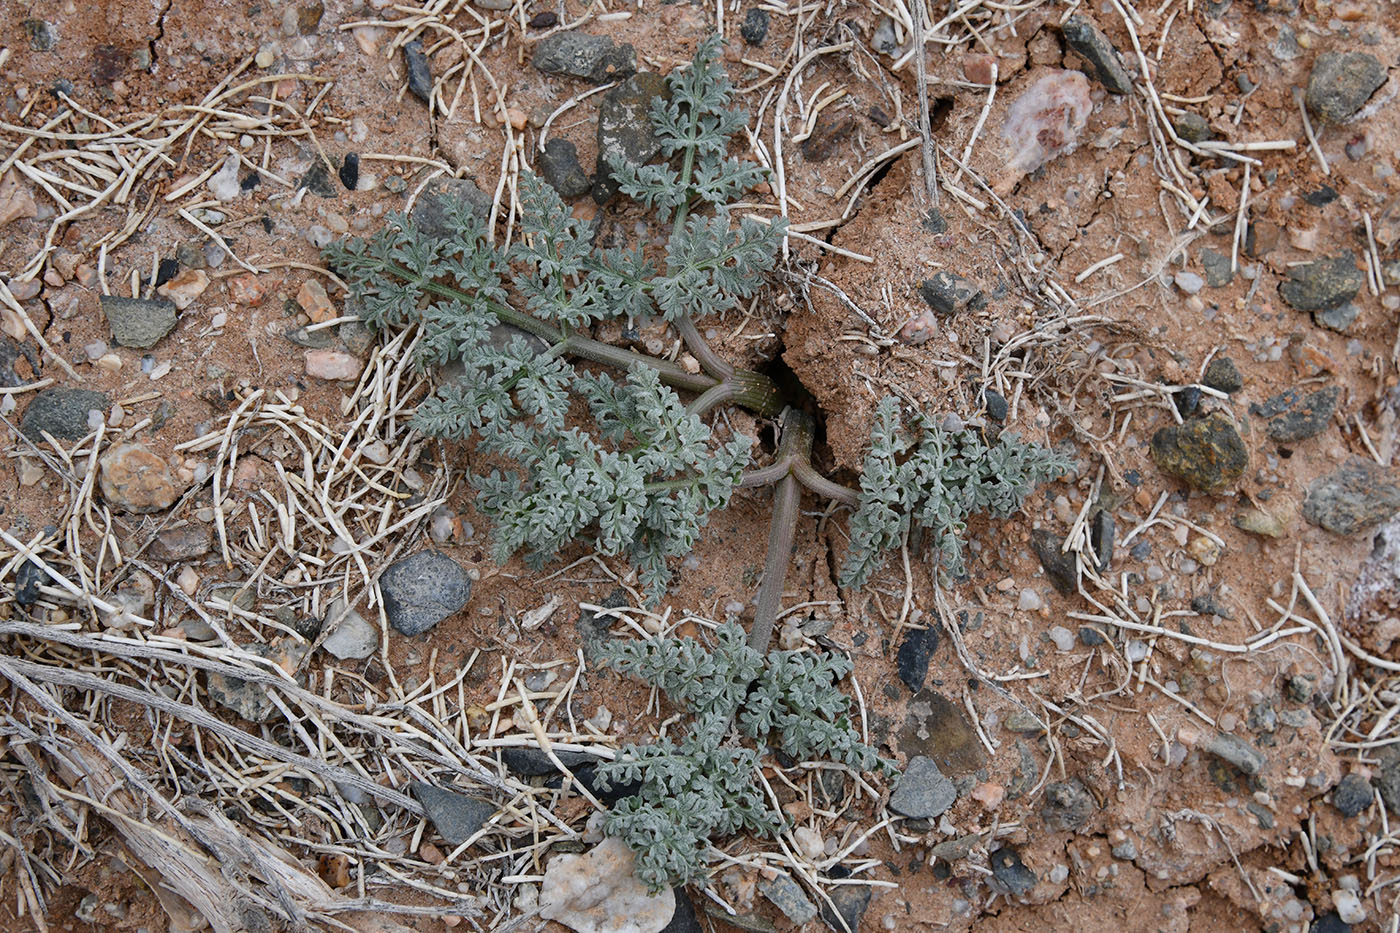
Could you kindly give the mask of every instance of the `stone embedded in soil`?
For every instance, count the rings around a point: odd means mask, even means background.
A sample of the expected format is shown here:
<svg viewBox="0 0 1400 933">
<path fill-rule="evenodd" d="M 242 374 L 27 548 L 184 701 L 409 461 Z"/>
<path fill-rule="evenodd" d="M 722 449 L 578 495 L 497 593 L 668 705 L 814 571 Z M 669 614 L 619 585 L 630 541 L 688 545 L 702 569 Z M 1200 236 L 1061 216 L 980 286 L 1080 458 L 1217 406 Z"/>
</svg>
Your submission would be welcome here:
<svg viewBox="0 0 1400 933">
<path fill-rule="evenodd" d="M 1204 373 L 1203 384 L 1211 388 L 1230 394 L 1239 391 L 1243 386 L 1243 379 L 1235 363 L 1230 357 L 1218 356 L 1211 360 Z"/>
<path fill-rule="evenodd" d="M 408 787 L 412 795 L 423 807 L 426 816 L 443 839 L 454 848 L 461 845 L 477 833 L 497 809 L 494 804 L 457 792 L 419 781 L 412 781 Z"/>
<path fill-rule="evenodd" d="M 957 799 L 957 791 L 951 780 L 942 774 L 935 762 L 925 756 L 914 756 L 910 760 L 889 800 L 889 809 L 906 817 L 928 819 L 936 818 L 948 810 Z"/>
<path fill-rule="evenodd" d="M 1372 805 L 1375 796 L 1374 791 L 1367 779 L 1358 773 L 1353 772 L 1344 776 L 1333 791 L 1332 803 L 1346 818 L 1354 818 Z"/>
<path fill-rule="evenodd" d="M 1107 90 L 1116 95 L 1127 95 L 1132 93 L 1132 79 L 1126 69 L 1116 48 L 1096 26 L 1084 17 L 1076 15 L 1069 18 L 1061 28 L 1066 43 L 1092 66 L 1094 75 Z"/>
<path fill-rule="evenodd" d="M 421 39 L 415 39 L 403 45 L 402 54 L 407 74 L 409 91 L 427 104 L 431 99 L 433 80 Z"/>
<path fill-rule="evenodd" d="M 128 443 L 111 448 L 99 458 L 99 486 L 104 500 L 115 508 L 136 513 L 153 513 L 169 508 L 180 495 L 180 490 L 165 460 L 140 444 Z"/>
<path fill-rule="evenodd" d="M 268 695 L 268 688 L 259 683 L 251 682 L 235 676 L 212 672 L 207 677 L 208 694 L 213 701 L 250 722 L 266 722 L 278 710 Z M 287 641 L 274 644 L 255 643 L 243 646 L 242 650 L 272 662 L 289 672 L 295 670 L 306 650 L 304 646 Z"/>
<path fill-rule="evenodd" d="M 1316 918 L 1308 928 L 1308 933 L 1352 933 L 1351 925 L 1343 921 L 1339 915 L 1334 911 L 1322 915 Z"/>
<path fill-rule="evenodd" d="M 1364 284 L 1364 276 L 1356 267 L 1356 257 L 1349 249 L 1337 256 L 1320 259 L 1291 267 L 1288 271 L 1288 280 L 1279 286 L 1280 294 L 1289 305 L 1300 311 L 1322 311 L 1334 308 L 1354 298 Z"/>
<path fill-rule="evenodd" d="M 899 747 L 912 758 L 919 755 L 932 759 L 941 771 L 952 779 L 958 779 L 972 774 L 985 764 L 985 752 L 963 709 L 933 690 L 926 688 L 910 698 L 904 723 L 898 730 Z"/>
<path fill-rule="evenodd" d="M 1219 733 L 1210 739 L 1203 748 L 1205 752 L 1231 765 L 1244 774 L 1252 776 L 1259 774 L 1267 764 L 1266 756 L 1243 739 L 1229 733 Z"/>
<path fill-rule="evenodd" d="M 322 198 L 331 199 L 338 197 L 338 192 L 331 180 L 327 166 L 321 161 L 317 159 L 296 182 L 296 188 L 300 189 L 305 188 L 312 194 Z"/>
<path fill-rule="evenodd" d="M 344 599 L 338 597 L 330 603 L 325 616 L 325 624 L 335 626 L 320 646 L 326 651 L 341 660 L 356 660 L 370 657 L 379 646 L 379 631 L 352 608 L 348 607 Z"/>
<path fill-rule="evenodd" d="M 383 571 L 378 582 L 389 624 L 402 635 L 413 636 L 423 634 L 462 608 L 468 601 L 471 590 L 471 580 L 460 564 L 442 552 L 434 550 L 424 550 L 395 562 Z"/>
<path fill-rule="evenodd" d="M 409 217 L 422 233 L 434 239 L 446 239 L 453 236 L 459 231 L 452 215 L 455 211 L 462 210 L 468 211 L 484 222 L 491 212 L 492 200 L 470 179 L 445 178 L 433 181 L 424 188 Z"/>
<path fill-rule="evenodd" d="M 0 228 L 19 219 L 32 218 L 38 216 L 38 207 L 28 187 L 24 185 L 15 171 L 11 168 L 0 180 Z"/>
<path fill-rule="evenodd" d="M 29 402 L 20 425 L 21 434 L 32 441 L 42 442 L 44 432 L 58 439 L 72 441 L 80 439 L 89 433 L 89 412 L 98 410 L 104 418 L 111 404 L 109 397 L 98 391 L 61 387 L 53 387 L 41 391 Z"/>
<path fill-rule="evenodd" d="M 841 933 L 848 931 L 858 931 L 861 927 L 861 920 L 869 906 L 871 898 L 871 886 L 864 884 L 835 886 L 829 890 L 830 906 L 823 900 L 820 906 L 820 918 L 832 929 Z M 849 872 L 840 866 L 835 866 L 827 872 L 830 878 L 849 878 Z M 834 913 L 831 904 L 835 907 Z"/>
<path fill-rule="evenodd" d="M 40 586 L 49 582 L 49 578 L 47 574 L 31 561 L 25 560 L 18 568 L 15 573 L 13 595 L 15 603 L 24 608 L 28 608 L 34 605 L 40 598 Z"/>
<path fill-rule="evenodd" d="M 1378 772 L 1373 779 L 1373 783 L 1380 796 L 1393 815 L 1400 816 L 1400 745 L 1390 745 L 1381 748 L 1375 752 L 1378 763 Z"/>
<path fill-rule="evenodd" d="M 930 627 L 923 629 L 909 629 L 896 655 L 896 664 L 898 676 L 911 692 L 916 693 L 922 688 L 927 675 L 930 658 L 938 645 L 938 633 L 936 628 Z"/>
<path fill-rule="evenodd" d="M 1033 889 L 1038 881 L 1036 875 L 1024 865 L 1018 851 L 1010 846 L 1004 846 L 990 854 L 989 859 L 994 879 L 998 882 L 1014 897 L 1021 897 Z"/>
<path fill-rule="evenodd" d="M 1047 577 L 1059 592 L 1064 595 L 1070 595 L 1078 592 L 1078 570 L 1075 552 L 1062 552 L 1064 538 L 1044 529 L 1037 529 L 1032 532 L 1032 547 Z"/>
<path fill-rule="evenodd" d="M 337 172 L 339 178 L 343 186 L 349 191 L 354 191 L 358 188 L 360 176 L 360 158 L 358 153 L 350 152 L 345 155 L 344 159 Z"/>
<path fill-rule="evenodd" d="M 1207 247 L 1201 250 L 1199 256 L 1207 287 L 1215 288 L 1228 286 L 1233 280 L 1234 274 L 1230 256 Z"/>
<path fill-rule="evenodd" d="M 206 186 L 210 192 L 219 202 L 227 202 L 236 199 L 242 192 L 239 176 L 240 161 L 236 154 L 230 154 L 225 160 L 219 170 L 206 181 Z"/>
<path fill-rule="evenodd" d="M 305 352 L 305 369 L 308 376 L 328 381 L 352 381 L 358 379 L 363 368 L 363 362 L 353 355 L 342 351 L 327 349 L 312 349 Z"/>
<path fill-rule="evenodd" d="M 919 290 L 921 296 L 933 311 L 942 316 L 949 316 L 968 310 L 976 311 L 985 306 L 986 300 L 983 291 L 977 287 L 975 283 L 961 276 L 945 271 L 941 271 L 922 283 Z"/>
<path fill-rule="evenodd" d="M 778 908 L 791 922 L 800 925 L 804 924 L 817 917 L 817 909 L 806 896 L 801 886 L 787 876 L 779 874 L 769 881 L 760 881 L 758 885 L 759 892 Z"/>
<path fill-rule="evenodd" d="M 574 31 L 565 31 L 548 36 L 537 43 L 532 63 L 536 69 L 548 74 L 560 74 L 585 79 L 597 85 L 628 77 L 636 73 L 636 52 L 630 44 L 617 45 L 610 36 L 596 36 Z"/>
<path fill-rule="evenodd" d="M 1100 573 L 1107 571 L 1111 563 L 1116 532 L 1116 524 L 1112 515 L 1108 510 L 1100 508 L 1096 510 L 1091 521 L 1090 542 L 1095 554 L 1099 559 L 1098 569 Z"/>
<path fill-rule="evenodd" d="M 104 295 L 100 299 L 101 306 L 113 333 L 113 338 L 118 345 L 131 348 L 148 349 L 152 347 L 175 328 L 178 320 L 176 304 L 165 300 L 153 300 Z"/>
<path fill-rule="evenodd" d="M 1192 111 L 1187 111 L 1173 118 L 1173 128 L 1178 136 L 1190 143 L 1198 143 L 1206 141 L 1213 136 L 1213 132 L 1208 121 L 1200 115 Z"/>
<path fill-rule="evenodd" d="M 539 894 L 540 918 L 559 922 L 577 933 L 659 933 L 667 927 L 676 912 L 676 897 L 669 888 L 653 896 L 635 874 L 633 852 L 621 839 L 609 836 L 585 854 L 558 854 L 547 864 Z"/>
<path fill-rule="evenodd" d="M 592 186 L 592 181 L 579 163 L 576 146 L 566 139 L 554 137 L 547 142 L 539 157 L 539 171 L 545 181 L 565 199 L 578 197 L 589 192 Z"/>
<path fill-rule="evenodd" d="M 312 322 L 318 324 L 330 320 L 336 316 L 337 312 L 334 304 L 329 297 L 323 285 L 317 280 L 313 278 L 305 281 L 298 290 L 297 297 L 297 303 L 310 318 Z"/>
<path fill-rule="evenodd" d="M 1305 98 L 1308 110 L 1324 121 L 1338 123 L 1346 120 L 1362 108 L 1370 97 L 1386 80 L 1386 67 L 1375 56 L 1361 52 L 1324 52 L 1317 57 L 1308 81 Z"/>
<path fill-rule="evenodd" d="M 767 36 L 769 25 L 769 12 L 759 7 L 752 7 L 747 12 L 743 23 L 740 28 L 740 33 L 745 42 L 751 45 L 761 45 Z"/>
<path fill-rule="evenodd" d="M 999 423 L 1004 423 L 1009 413 L 1009 405 L 1005 397 L 993 389 L 988 388 L 983 391 L 983 402 L 987 417 Z"/>
<path fill-rule="evenodd" d="M 1080 72 L 1059 70 L 1043 76 L 1010 105 L 1001 135 L 1012 145 L 1008 168 L 1014 173 L 1027 174 L 1074 147 L 1093 107 L 1087 79 Z"/>
<path fill-rule="evenodd" d="M 1289 443 L 1313 437 L 1325 430 L 1336 409 L 1341 390 L 1340 386 L 1333 385 L 1305 395 L 1298 388 L 1290 388 L 1273 396 L 1260 405 L 1251 405 L 1251 414 L 1269 419 L 1266 428 L 1268 436 L 1274 440 Z"/>
<path fill-rule="evenodd" d="M 210 285 L 209 275 L 201 269 L 184 269 L 156 289 L 157 294 L 174 304 L 177 311 L 185 310 L 197 300 Z"/>
<path fill-rule="evenodd" d="M 553 775 L 560 773 L 558 768 L 546 753 L 539 749 L 530 747 L 518 748 L 507 747 L 501 750 L 501 760 L 503 765 L 514 774 L 525 777 L 539 777 Z M 588 765 L 596 764 L 600 759 L 596 756 L 587 752 L 562 750 L 554 752 L 560 763 L 571 770 Z"/>
<path fill-rule="evenodd" d="M 592 665 L 600 664 L 604 659 L 604 652 L 610 639 L 609 631 L 615 620 L 613 616 L 585 610 L 581 610 L 576 620 L 575 625 L 586 660 Z M 599 605 L 601 609 L 616 609 L 629 606 L 629 598 L 626 590 L 621 587 L 615 587 Z"/>
<path fill-rule="evenodd" d="M 1202 418 L 1162 428 L 1153 435 L 1151 449 L 1153 460 L 1165 472 L 1208 494 L 1220 494 L 1240 479 L 1248 465 L 1248 451 L 1237 430 L 1225 414 L 1215 412 Z"/>
<path fill-rule="evenodd" d="M 155 537 L 145 553 L 150 558 L 158 561 L 170 563 L 191 560 L 205 556 L 212 548 L 213 533 L 208 523 L 190 522 L 178 526 L 166 528 Z"/>
<path fill-rule="evenodd" d="M 1087 824 L 1099 807 L 1078 777 L 1067 781 L 1046 784 L 1041 815 L 1048 828 L 1057 831 L 1079 831 Z"/>
<path fill-rule="evenodd" d="M 1383 522 L 1400 510 L 1400 477 L 1370 460 L 1354 458 L 1329 475 L 1317 479 L 1308 487 L 1303 506 L 1303 515 L 1308 522 L 1340 535 L 1352 535 Z"/>
<path fill-rule="evenodd" d="M 1352 302 L 1348 301 L 1336 307 L 1314 313 L 1314 320 L 1318 325 L 1340 333 L 1347 333 L 1360 314 L 1360 309 Z"/>
<path fill-rule="evenodd" d="M 596 132 L 597 152 L 593 197 L 600 204 L 610 199 L 617 191 L 617 183 L 612 175 L 611 163 L 619 161 L 633 165 L 643 165 L 658 153 L 660 144 L 654 133 L 650 118 L 653 100 L 670 98 L 669 87 L 663 77 L 653 72 L 642 72 L 631 77 L 606 93 L 600 105 Z"/>
<path fill-rule="evenodd" d="M 350 352 L 356 356 L 364 356 L 373 344 L 376 336 L 367 324 L 359 320 L 348 320 L 342 322 L 337 329 L 337 334 Z"/>
</svg>

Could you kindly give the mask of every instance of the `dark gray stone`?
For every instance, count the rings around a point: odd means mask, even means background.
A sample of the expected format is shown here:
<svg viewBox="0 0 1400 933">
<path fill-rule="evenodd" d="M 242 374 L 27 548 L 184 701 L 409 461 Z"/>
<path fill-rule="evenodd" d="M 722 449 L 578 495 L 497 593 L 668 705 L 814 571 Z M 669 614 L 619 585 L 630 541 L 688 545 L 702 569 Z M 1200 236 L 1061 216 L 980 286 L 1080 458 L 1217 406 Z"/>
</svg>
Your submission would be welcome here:
<svg viewBox="0 0 1400 933">
<path fill-rule="evenodd" d="M 1205 372 L 1203 380 L 1204 385 L 1229 394 L 1239 391 L 1243 386 L 1243 379 L 1235 363 L 1230 357 L 1218 356 L 1212 359 Z"/>
<path fill-rule="evenodd" d="M 549 74 L 561 74 L 588 80 L 595 85 L 628 77 L 636 73 L 636 54 L 630 43 L 618 46 L 610 36 L 596 36 L 574 31 L 554 33 L 537 43 L 532 63 L 536 69 Z"/>
<path fill-rule="evenodd" d="M 541 749 L 532 747 L 508 748 L 502 749 L 501 759 L 506 768 L 515 774 L 526 777 L 537 777 L 553 775 L 560 772 L 548 755 Z M 563 765 L 571 770 L 587 765 L 595 765 L 600 759 L 596 756 L 586 752 L 562 750 L 556 750 L 555 755 Z"/>
<path fill-rule="evenodd" d="M 1267 758 L 1263 753 L 1243 739 L 1229 733 L 1221 733 L 1214 736 L 1204 747 L 1205 752 L 1233 766 L 1242 773 L 1252 776 L 1260 773 L 1267 764 Z"/>
<path fill-rule="evenodd" d="M 26 609 L 34 605 L 40 598 L 40 586 L 49 583 L 50 579 L 48 575 L 31 561 L 25 560 L 16 570 L 13 596 L 16 604 Z"/>
<path fill-rule="evenodd" d="M 761 7 L 751 7 L 747 12 L 743 23 L 740 28 L 740 33 L 745 42 L 751 45 L 761 45 L 767 36 L 769 25 L 769 13 Z"/>
<path fill-rule="evenodd" d="M 820 909 L 820 917 L 829 927 L 842 933 L 859 930 L 862 918 L 869 905 L 871 898 L 871 887 L 864 884 L 834 886 L 830 889 L 829 896 L 835 907 L 834 914 L 830 905 L 823 902 Z M 841 878 L 849 877 L 845 870 L 837 871 L 840 866 L 835 866 L 829 873 L 831 877 Z"/>
<path fill-rule="evenodd" d="M 926 678 L 930 659 L 938 644 L 938 634 L 936 628 L 931 627 L 923 629 L 909 629 L 896 655 L 896 664 L 899 677 L 912 693 L 917 693 L 922 688 Z"/>
<path fill-rule="evenodd" d="M 1351 535 L 1383 522 L 1400 510 L 1400 487 L 1394 474 L 1370 460 L 1354 458 L 1327 476 L 1318 478 L 1308 487 L 1303 506 L 1303 515 L 1308 522 L 1338 534 Z"/>
<path fill-rule="evenodd" d="M 478 832 L 485 823 L 497 810 L 493 804 L 464 794 L 419 781 L 410 783 L 410 793 L 424 808 L 425 814 L 443 839 L 453 847 L 461 845 Z"/>
<path fill-rule="evenodd" d="M 1205 417 L 1160 429 L 1151 437 L 1152 458 L 1163 471 L 1206 493 L 1214 495 L 1225 491 L 1242 477 L 1249 462 L 1248 450 L 1234 425 L 1224 413 L 1214 412 Z"/>
<path fill-rule="evenodd" d="M 1373 781 L 1375 787 L 1385 804 L 1393 814 L 1400 816 L 1400 745 L 1390 745 L 1377 750 L 1376 754 L 1379 764 L 1379 770 Z"/>
<path fill-rule="evenodd" d="M 1202 394 L 1199 388 L 1193 385 L 1189 385 L 1181 388 L 1172 393 L 1172 401 L 1178 412 L 1183 417 L 1190 417 L 1198 410 Z"/>
<path fill-rule="evenodd" d="M 1360 310 L 1353 302 L 1348 301 L 1334 308 L 1314 313 L 1314 320 L 1320 326 L 1325 327 L 1339 333 L 1346 333 L 1359 316 Z"/>
<path fill-rule="evenodd" d="M 408 78 L 409 91 L 425 103 L 430 102 L 433 82 L 431 72 L 420 39 L 414 39 L 403 46 L 403 58 Z"/>
<path fill-rule="evenodd" d="M 1365 810 L 1370 807 L 1376 795 L 1369 782 L 1360 774 L 1353 772 L 1343 777 L 1333 792 L 1333 804 L 1345 817 L 1354 818 Z"/>
<path fill-rule="evenodd" d="M 597 155 L 593 197 L 601 204 L 616 194 L 617 186 L 612 174 L 612 162 L 619 162 L 635 165 L 645 164 L 659 153 L 659 142 L 654 134 L 650 115 L 654 100 L 670 98 L 669 87 L 663 77 L 653 72 L 643 72 L 628 79 L 606 93 L 599 109 L 597 132 Z"/>
<path fill-rule="evenodd" d="M 446 239 L 458 232 L 452 216 L 456 211 L 467 211 L 484 221 L 489 215 L 492 205 L 492 199 L 480 190 L 471 179 L 442 178 L 427 184 L 410 214 L 410 218 L 425 235 L 438 239 Z"/>
<path fill-rule="evenodd" d="M 1009 413 L 1009 403 L 1001 394 L 989 388 L 983 392 L 983 401 L 988 418 L 999 423 L 1004 423 Z"/>
<path fill-rule="evenodd" d="M 1324 432 L 1336 410 L 1341 388 L 1333 385 L 1305 395 L 1299 389 L 1291 388 L 1270 398 L 1261 406 L 1251 406 L 1252 413 L 1269 418 L 1265 429 L 1269 437 L 1279 442 L 1290 443 L 1313 437 Z"/>
<path fill-rule="evenodd" d="M 951 780 L 942 774 L 935 762 L 924 756 L 914 756 L 910 760 L 890 798 L 888 806 L 893 811 L 907 817 L 929 819 L 936 818 L 948 810 L 957 799 L 957 791 Z"/>
<path fill-rule="evenodd" d="M 100 411 L 105 416 L 112 402 L 101 392 L 63 387 L 52 387 L 41 391 L 29 402 L 20 425 L 21 434 L 33 441 L 42 442 L 45 431 L 60 440 L 75 441 L 89 433 L 88 415 L 91 410 Z"/>
<path fill-rule="evenodd" d="M 1207 120 L 1193 111 L 1188 111 L 1174 117 L 1173 122 L 1173 128 L 1178 136 L 1190 143 L 1198 143 L 1206 141 L 1213 136 L 1213 132 Z"/>
<path fill-rule="evenodd" d="M 1340 255 L 1294 266 L 1288 270 L 1288 280 L 1279 286 L 1280 294 L 1289 305 L 1300 311 L 1321 311 L 1334 308 L 1353 299 L 1364 284 L 1364 276 L 1356 267 L 1355 255 L 1348 249 Z"/>
<path fill-rule="evenodd" d="M 544 180 L 564 198 L 578 197 L 590 191 L 593 182 L 584 171 L 578 159 L 577 150 L 573 143 L 562 138 L 554 137 L 547 142 L 539 158 L 540 173 Z"/>
<path fill-rule="evenodd" d="M 1099 559 L 1098 569 L 1100 573 L 1106 572 L 1110 565 L 1113 552 L 1116 527 L 1112 514 L 1105 509 L 1099 508 L 1093 515 L 1090 532 L 1090 541 L 1094 551 Z"/>
<path fill-rule="evenodd" d="M 1081 644 L 1090 647 L 1096 647 L 1106 643 L 1106 639 L 1102 632 L 1093 626 L 1086 625 L 1079 627 L 1078 634 Z"/>
<path fill-rule="evenodd" d="M 296 187 L 307 189 L 310 193 L 322 198 L 333 199 L 337 197 L 338 192 L 331 180 L 330 174 L 325 164 L 318 160 L 297 180 Z"/>
<path fill-rule="evenodd" d="M 13 365 L 21 358 L 27 359 L 31 369 L 37 372 L 40 368 L 40 361 L 31 344 L 16 342 L 6 335 L 0 333 L 0 387 L 16 387 L 24 384 L 27 380 L 19 376 Z"/>
<path fill-rule="evenodd" d="M 1316 918 L 1309 928 L 1309 933 L 1352 933 L 1352 927 L 1343 921 L 1335 911 Z"/>
<path fill-rule="evenodd" d="M 1129 95 L 1132 90 L 1132 79 L 1125 68 L 1117 50 L 1098 28 L 1085 18 L 1077 15 L 1069 18 L 1062 27 L 1062 32 L 1068 45 L 1092 66 L 1093 74 L 1109 92 L 1119 95 Z"/>
<path fill-rule="evenodd" d="M 678 886 L 673 889 L 676 907 L 671 919 L 660 933 L 705 933 L 699 921 L 694 906 L 685 891 L 684 886 Z"/>
<path fill-rule="evenodd" d="M 115 342 L 123 347 L 149 349 L 174 329 L 177 323 L 177 311 L 174 304 L 163 299 L 153 300 L 104 295 L 100 299 L 101 306 L 112 331 Z"/>
<path fill-rule="evenodd" d="M 994 879 L 1010 894 L 1015 897 L 1022 897 L 1035 887 L 1038 881 L 1036 875 L 1023 864 L 1018 851 L 1009 846 L 1005 846 L 990 854 L 989 858 Z"/>
<path fill-rule="evenodd" d="M 1371 96 L 1386 80 L 1386 68 L 1375 56 L 1361 52 L 1324 52 L 1317 57 L 1310 75 L 1305 97 L 1307 108 L 1321 120 L 1336 123 L 1344 121 L 1360 110 Z"/>
<path fill-rule="evenodd" d="M 402 635 L 415 636 L 428 631 L 444 619 L 460 610 L 468 601 L 471 590 L 471 581 L 466 572 L 457 562 L 440 551 L 425 550 L 393 563 L 380 575 L 378 583 L 389 624 Z"/>
<path fill-rule="evenodd" d="M 342 184 L 349 191 L 356 191 L 359 180 L 359 155 L 354 152 L 349 152 L 345 156 L 337 174 Z"/>
<path fill-rule="evenodd" d="M 337 333 L 349 352 L 357 356 L 362 356 L 367 353 L 374 341 L 375 337 L 374 333 L 367 324 L 359 320 L 352 320 L 341 323 L 337 329 Z"/>
<path fill-rule="evenodd" d="M 919 290 L 921 296 L 937 315 L 948 316 L 967 310 L 978 310 L 985 306 L 985 295 L 973 282 L 961 276 L 945 271 L 941 271 L 922 283 Z"/>
<path fill-rule="evenodd" d="M 801 886 L 789 877 L 781 874 L 776 876 L 770 881 L 760 881 L 758 887 L 759 892 L 777 907 L 792 922 L 799 925 L 805 924 L 817 916 L 817 909 L 806 896 Z"/>
<path fill-rule="evenodd" d="M 1045 529 L 1035 529 L 1032 534 L 1032 546 L 1048 578 L 1059 592 L 1064 595 L 1070 595 L 1078 592 L 1078 573 L 1076 557 L 1073 552 L 1062 553 L 1064 539 Z"/>
<path fill-rule="evenodd" d="M 335 343 L 335 336 L 327 329 L 310 330 L 307 326 L 301 325 L 287 327 L 283 332 L 284 338 L 294 345 L 309 349 L 326 349 L 332 347 Z"/>
<path fill-rule="evenodd" d="M 1046 784 L 1041 815 L 1048 828 L 1054 831 L 1079 831 L 1086 825 L 1098 809 L 1096 801 L 1077 777 L 1064 782 Z"/>
<path fill-rule="evenodd" d="M 212 672 L 207 675 L 207 689 L 211 700 L 250 722 L 267 722 L 278 710 L 268 695 L 268 688 L 261 683 L 248 681 L 235 676 Z M 295 668 L 305 654 L 306 646 L 288 642 L 275 644 L 255 643 L 244 646 L 243 650 L 259 657 L 287 667 Z"/>
<path fill-rule="evenodd" d="M 1215 288 L 1228 286 L 1233 280 L 1234 274 L 1230 256 L 1207 247 L 1201 250 L 1199 256 L 1207 286 Z"/>
</svg>

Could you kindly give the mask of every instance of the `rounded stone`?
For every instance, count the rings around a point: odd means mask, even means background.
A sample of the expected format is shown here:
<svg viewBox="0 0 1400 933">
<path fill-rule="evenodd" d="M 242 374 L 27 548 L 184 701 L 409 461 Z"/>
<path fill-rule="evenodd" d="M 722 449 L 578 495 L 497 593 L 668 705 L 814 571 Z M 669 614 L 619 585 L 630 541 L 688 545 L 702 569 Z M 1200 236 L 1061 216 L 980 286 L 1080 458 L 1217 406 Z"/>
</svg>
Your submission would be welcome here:
<svg viewBox="0 0 1400 933">
<path fill-rule="evenodd" d="M 104 500 L 114 507 L 136 513 L 148 513 L 161 511 L 170 507 L 181 494 L 165 460 L 140 444 L 128 443 L 112 448 L 99 459 L 100 469 L 99 483 Z"/>
<path fill-rule="evenodd" d="M 460 610 L 470 598 L 471 581 L 465 569 L 449 556 L 437 550 L 425 550 L 391 564 L 381 575 L 378 582 L 390 626 L 403 635 L 415 636 L 428 631 L 444 619 Z"/>
</svg>

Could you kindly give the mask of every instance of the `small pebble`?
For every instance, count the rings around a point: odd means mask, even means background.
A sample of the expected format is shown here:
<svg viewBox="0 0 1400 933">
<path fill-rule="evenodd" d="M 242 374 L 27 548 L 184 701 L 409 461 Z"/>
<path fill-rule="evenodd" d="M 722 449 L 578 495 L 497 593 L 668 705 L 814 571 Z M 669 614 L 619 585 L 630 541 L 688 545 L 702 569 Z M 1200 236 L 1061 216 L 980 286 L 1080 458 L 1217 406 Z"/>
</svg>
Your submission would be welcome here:
<svg viewBox="0 0 1400 933">
<path fill-rule="evenodd" d="M 1066 628 L 1062 626 L 1054 626 L 1049 630 L 1048 634 L 1058 650 L 1062 652 L 1068 652 L 1073 649 L 1075 641 L 1075 636 Z"/>
<path fill-rule="evenodd" d="M 1031 588 L 1024 588 L 1020 593 L 1017 604 L 1017 609 L 1021 611 L 1028 611 L 1033 612 L 1038 611 L 1043 608 L 1045 604 L 1037 592 Z"/>
<path fill-rule="evenodd" d="M 187 566 L 182 569 L 177 577 L 176 582 L 182 591 L 190 596 L 194 596 L 197 590 L 200 580 L 198 573 L 191 567 Z"/>
<path fill-rule="evenodd" d="M 1188 271 L 1183 271 L 1175 274 L 1174 281 L 1178 288 L 1188 295 L 1196 295 L 1205 285 L 1204 279 L 1199 274 Z"/>
</svg>

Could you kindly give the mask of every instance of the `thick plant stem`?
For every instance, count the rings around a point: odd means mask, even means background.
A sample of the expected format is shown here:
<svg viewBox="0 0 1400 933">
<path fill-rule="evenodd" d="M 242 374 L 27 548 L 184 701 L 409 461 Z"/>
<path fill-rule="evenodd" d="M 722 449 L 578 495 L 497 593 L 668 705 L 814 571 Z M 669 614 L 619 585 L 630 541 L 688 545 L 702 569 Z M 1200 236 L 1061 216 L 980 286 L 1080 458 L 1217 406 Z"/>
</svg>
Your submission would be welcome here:
<svg viewBox="0 0 1400 933">
<path fill-rule="evenodd" d="M 759 588 L 754 620 L 748 640 L 749 647 L 766 656 L 781 605 L 781 601 L 800 511 L 800 486 L 791 468 L 793 462 L 809 462 L 813 436 L 813 423 L 809 414 L 789 407 L 784 413 L 777 461 L 788 466 L 775 489 L 765 565 Z"/>
</svg>

